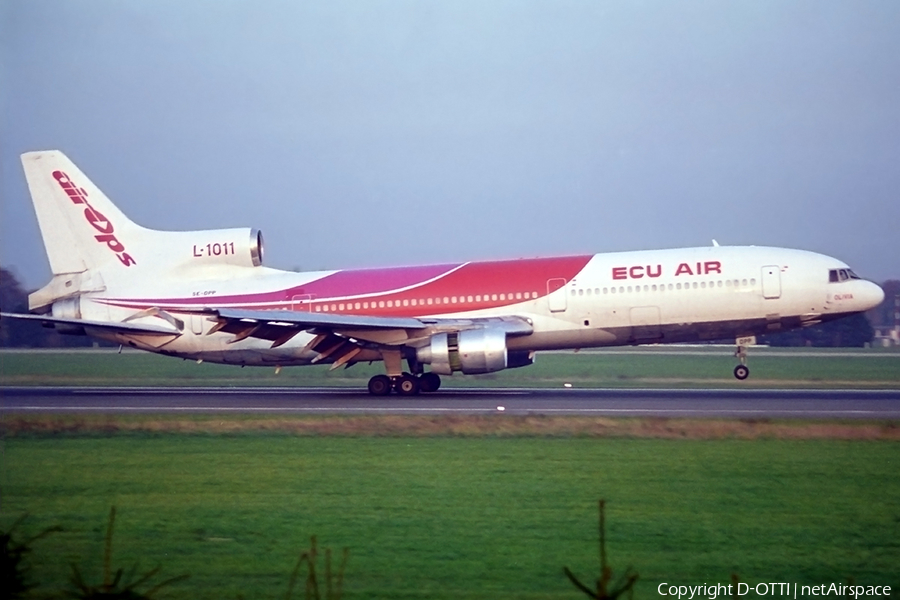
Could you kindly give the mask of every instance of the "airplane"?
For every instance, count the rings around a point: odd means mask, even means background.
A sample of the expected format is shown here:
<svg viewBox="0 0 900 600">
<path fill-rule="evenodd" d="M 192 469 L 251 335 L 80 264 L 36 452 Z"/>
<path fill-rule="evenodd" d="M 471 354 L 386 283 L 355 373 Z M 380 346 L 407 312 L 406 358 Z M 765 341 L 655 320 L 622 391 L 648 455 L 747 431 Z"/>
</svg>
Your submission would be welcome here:
<svg viewBox="0 0 900 600">
<path fill-rule="evenodd" d="M 151 352 L 193 360 L 236 365 L 275 366 L 330 364 L 332 369 L 381 360 L 386 371 L 369 379 L 368 390 L 373 395 L 433 393 L 439 389 L 442 375 L 490 373 L 530 365 L 539 351 L 735 339 L 737 362 L 733 375 L 740 380 L 748 378 L 747 351 L 757 335 L 809 326 L 866 311 L 883 302 L 882 288 L 856 275 L 846 263 L 815 252 L 768 247 L 713 246 L 542 258 L 313 272 L 287 272 L 263 266 L 263 235 L 251 228 L 172 232 L 146 229 L 129 220 L 61 151 L 23 153 L 23 165 L 53 276 L 48 284 L 29 296 L 29 314 L 1 314 L 5 317 L 36 320 L 63 333 L 84 335 Z"/>
</svg>

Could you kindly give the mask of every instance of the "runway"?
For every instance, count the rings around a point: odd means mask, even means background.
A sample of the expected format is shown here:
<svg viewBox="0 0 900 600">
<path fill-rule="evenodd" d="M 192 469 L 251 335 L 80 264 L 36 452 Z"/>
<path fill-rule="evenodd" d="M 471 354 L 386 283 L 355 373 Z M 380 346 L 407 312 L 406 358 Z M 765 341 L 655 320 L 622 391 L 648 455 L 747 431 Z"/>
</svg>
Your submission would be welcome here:
<svg viewBox="0 0 900 600">
<path fill-rule="evenodd" d="M 689 418 L 758 418 L 872 419 L 879 420 L 900 419 L 900 390 L 876 390 L 650 389 L 448 389 L 430 395 L 373 397 L 361 390 L 340 388 L 137 388 L 16 387 L 0 387 L 0 413 L 217 413 L 354 414 L 399 414 L 420 415 L 467 414 L 558 415 Z"/>
</svg>

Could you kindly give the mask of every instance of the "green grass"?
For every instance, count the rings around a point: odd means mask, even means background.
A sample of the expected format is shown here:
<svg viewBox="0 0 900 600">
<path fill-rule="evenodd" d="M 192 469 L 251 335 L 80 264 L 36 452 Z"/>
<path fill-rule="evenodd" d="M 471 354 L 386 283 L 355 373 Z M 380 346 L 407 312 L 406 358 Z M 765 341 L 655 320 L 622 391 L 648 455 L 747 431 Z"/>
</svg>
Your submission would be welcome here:
<svg viewBox="0 0 900 600">
<path fill-rule="evenodd" d="M 655 598 L 658 583 L 727 583 L 733 570 L 745 581 L 843 582 L 850 575 L 863 584 L 899 585 L 900 541 L 900 446 L 894 442 L 677 440 L 550 438 L 458 438 L 296 437 L 285 435 L 131 435 L 105 436 L 55 436 L 11 437 L 3 441 L 1 521 L 5 526 L 26 510 L 32 515 L 24 529 L 35 531 L 58 523 L 66 530 L 34 544 L 35 573 L 48 590 L 66 580 L 71 562 L 79 563 L 85 576 L 99 580 L 106 520 L 110 505 L 118 506 L 113 565 L 127 567 L 139 559 L 143 571 L 160 563 L 163 577 L 189 572 L 192 578 L 162 590 L 159 598 L 283 598 L 290 571 L 313 533 L 322 547 L 350 547 L 345 598 L 576 598 L 580 595 L 562 575 L 565 564 L 584 580 L 597 575 L 596 500 L 607 498 L 607 538 L 611 564 L 618 573 L 630 564 L 641 574 L 634 598 Z"/>
<path fill-rule="evenodd" d="M 608 351 L 601 353 L 539 353 L 535 365 L 481 376 L 456 376 L 443 378 L 446 387 L 558 387 L 567 382 L 579 387 L 850 387 L 900 388 L 900 353 L 866 350 L 832 355 L 826 352 L 810 356 L 796 355 L 796 350 L 750 351 L 751 378 L 744 382 L 737 381 L 730 375 L 736 362 L 726 347 L 700 351 L 689 349 L 663 354 L 650 347 L 644 351 Z M 5 353 L 0 353 L 0 385 L 287 386 L 341 386 L 364 387 L 369 377 L 384 371 L 381 363 L 357 365 L 352 368 L 329 371 L 327 366 L 285 368 L 277 375 L 274 367 L 258 368 L 198 363 L 145 353 Z"/>
</svg>

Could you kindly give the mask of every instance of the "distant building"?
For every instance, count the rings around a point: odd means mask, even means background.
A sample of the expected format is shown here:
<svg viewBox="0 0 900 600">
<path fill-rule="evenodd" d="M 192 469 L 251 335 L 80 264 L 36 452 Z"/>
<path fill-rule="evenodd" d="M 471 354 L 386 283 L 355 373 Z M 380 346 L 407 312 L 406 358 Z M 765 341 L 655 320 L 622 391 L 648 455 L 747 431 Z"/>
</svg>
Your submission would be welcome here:
<svg viewBox="0 0 900 600">
<path fill-rule="evenodd" d="M 900 346 L 900 326 L 895 326 L 891 327 L 875 327 L 875 337 L 872 344 L 877 347 L 878 346 L 887 347 Z"/>
<path fill-rule="evenodd" d="M 894 296 L 893 324 L 889 325 L 874 325 L 875 336 L 872 344 L 876 346 L 889 347 L 900 346 L 900 294 Z"/>
</svg>

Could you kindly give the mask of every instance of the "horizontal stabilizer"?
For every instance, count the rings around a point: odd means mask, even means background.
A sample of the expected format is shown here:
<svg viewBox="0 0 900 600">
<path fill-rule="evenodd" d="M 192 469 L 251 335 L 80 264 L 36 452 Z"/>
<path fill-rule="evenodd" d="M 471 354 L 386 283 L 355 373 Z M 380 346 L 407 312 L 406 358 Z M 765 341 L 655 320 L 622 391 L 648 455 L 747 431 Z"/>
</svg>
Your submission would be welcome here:
<svg viewBox="0 0 900 600">
<path fill-rule="evenodd" d="M 180 331 L 174 328 L 141 324 L 104 321 L 95 321 L 80 319 L 63 318 L 41 315 L 4 313 L 0 313 L 3 318 L 12 318 L 24 320 L 38 321 L 44 323 L 54 323 L 70 325 L 81 327 L 101 329 L 108 331 L 129 334 L 156 335 L 167 335 L 176 336 L 181 335 Z"/>
</svg>

